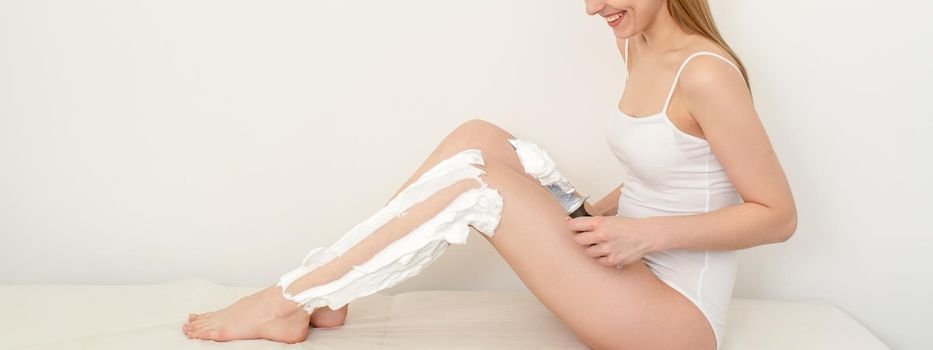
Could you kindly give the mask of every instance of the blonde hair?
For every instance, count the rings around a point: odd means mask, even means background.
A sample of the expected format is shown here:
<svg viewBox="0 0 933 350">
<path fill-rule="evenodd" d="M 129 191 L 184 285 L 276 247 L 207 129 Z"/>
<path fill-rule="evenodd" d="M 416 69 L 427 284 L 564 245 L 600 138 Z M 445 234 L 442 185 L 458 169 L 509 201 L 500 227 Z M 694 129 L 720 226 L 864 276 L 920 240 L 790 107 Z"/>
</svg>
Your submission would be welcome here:
<svg viewBox="0 0 933 350">
<path fill-rule="evenodd" d="M 720 46 L 736 61 L 745 80 L 746 84 L 750 90 L 750 84 L 745 66 L 732 49 L 725 41 L 720 34 L 713 20 L 707 0 L 668 0 L 668 9 L 675 22 L 683 29 L 689 33 L 701 35 L 715 42 Z"/>
</svg>

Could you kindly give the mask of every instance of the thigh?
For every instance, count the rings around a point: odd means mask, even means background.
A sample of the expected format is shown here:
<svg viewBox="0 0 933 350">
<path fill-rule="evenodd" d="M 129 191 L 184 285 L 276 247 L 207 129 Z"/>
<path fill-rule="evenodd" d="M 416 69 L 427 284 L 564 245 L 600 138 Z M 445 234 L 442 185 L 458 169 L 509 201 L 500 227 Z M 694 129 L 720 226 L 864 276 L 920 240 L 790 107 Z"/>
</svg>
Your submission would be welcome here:
<svg viewBox="0 0 933 350">
<path fill-rule="evenodd" d="M 560 206 L 544 188 L 521 176 L 508 167 L 493 159 L 487 159 L 485 180 L 503 196 L 503 209 L 500 225 L 489 241 L 537 298 L 591 347 L 598 349 L 714 349 L 715 340 L 711 328 L 704 317 L 690 301 L 662 282 L 641 262 L 627 265 L 622 269 L 608 268 L 583 254 L 583 247 L 576 244 L 572 239 L 573 232 L 566 227 L 565 214 Z"/>
</svg>

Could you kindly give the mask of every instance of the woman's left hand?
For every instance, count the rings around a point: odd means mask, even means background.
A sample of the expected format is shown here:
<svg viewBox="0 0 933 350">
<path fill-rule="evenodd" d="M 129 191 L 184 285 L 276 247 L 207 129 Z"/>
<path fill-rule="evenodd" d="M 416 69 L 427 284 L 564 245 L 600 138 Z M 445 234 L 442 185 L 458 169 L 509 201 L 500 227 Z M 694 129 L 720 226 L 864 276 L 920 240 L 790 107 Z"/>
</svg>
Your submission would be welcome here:
<svg viewBox="0 0 933 350">
<path fill-rule="evenodd" d="M 573 238 L 575 242 L 583 247 L 584 254 L 595 259 L 604 266 L 621 268 L 621 266 L 638 261 L 645 255 L 659 249 L 659 242 L 658 235 L 651 231 L 650 226 L 646 220 L 619 216 L 593 216 L 587 217 L 567 218 L 568 227 L 575 233 Z"/>
</svg>

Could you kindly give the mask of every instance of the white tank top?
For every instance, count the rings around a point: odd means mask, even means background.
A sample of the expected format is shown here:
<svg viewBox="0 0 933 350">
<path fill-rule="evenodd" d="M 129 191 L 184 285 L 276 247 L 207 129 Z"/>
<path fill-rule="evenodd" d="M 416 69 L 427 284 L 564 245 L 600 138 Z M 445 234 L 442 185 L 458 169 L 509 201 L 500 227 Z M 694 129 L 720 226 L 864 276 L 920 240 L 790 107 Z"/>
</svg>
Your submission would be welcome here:
<svg viewBox="0 0 933 350">
<path fill-rule="evenodd" d="M 645 117 L 634 117 L 627 115 L 614 106 L 608 118 L 606 137 L 611 150 L 627 171 L 618 201 L 618 216 L 640 218 L 654 216 L 686 215 L 704 213 L 743 202 L 706 140 L 683 132 L 670 121 L 667 112 L 670 100 L 684 67 L 693 58 L 702 55 L 716 56 L 738 69 L 732 62 L 712 52 L 697 52 L 685 59 L 677 72 L 661 112 Z M 642 259 L 658 278 L 685 296 L 699 308 L 710 322 L 717 340 L 717 349 L 721 342 L 736 272 L 736 251 L 700 251 L 676 249 L 648 254 Z"/>
</svg>

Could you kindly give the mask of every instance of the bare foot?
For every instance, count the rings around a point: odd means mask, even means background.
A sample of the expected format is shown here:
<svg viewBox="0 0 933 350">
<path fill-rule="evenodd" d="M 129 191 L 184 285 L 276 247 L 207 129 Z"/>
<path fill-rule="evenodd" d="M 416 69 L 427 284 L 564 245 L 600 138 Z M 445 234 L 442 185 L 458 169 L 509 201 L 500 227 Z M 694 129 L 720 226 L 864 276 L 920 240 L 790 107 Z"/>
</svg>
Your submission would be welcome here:
<svg viewBox="0 0 933 350">
<path fill-rule="evenodd" d="M 310 325 L 316 328 L 329 328 L 342 326 L 345 322 L 347 316 L 349 303 L 343 307 L 337 310 L 332 310 L 328 307 L 323 307 L 315 309 L 310 316 Z"/>
<path fill-rule="evenodd" d="M 296 303 L 283 298 L 280 287 L 273 286 L 243 298 L 231 305 L 221 310 L 202 314 L 189 314 L 188 321 L 182 328 L 183 332 L 191 339 L 200 339 L 220 341 L 226 341 L 244 339 L 265 339 L 288 343 L 295 343 L 305 341 L 309 332 L 310 315 Z M 325 309 L 334 313 L 339 312 L 330 310 L 325 307 L 314 310 Z"/>
</svg>

